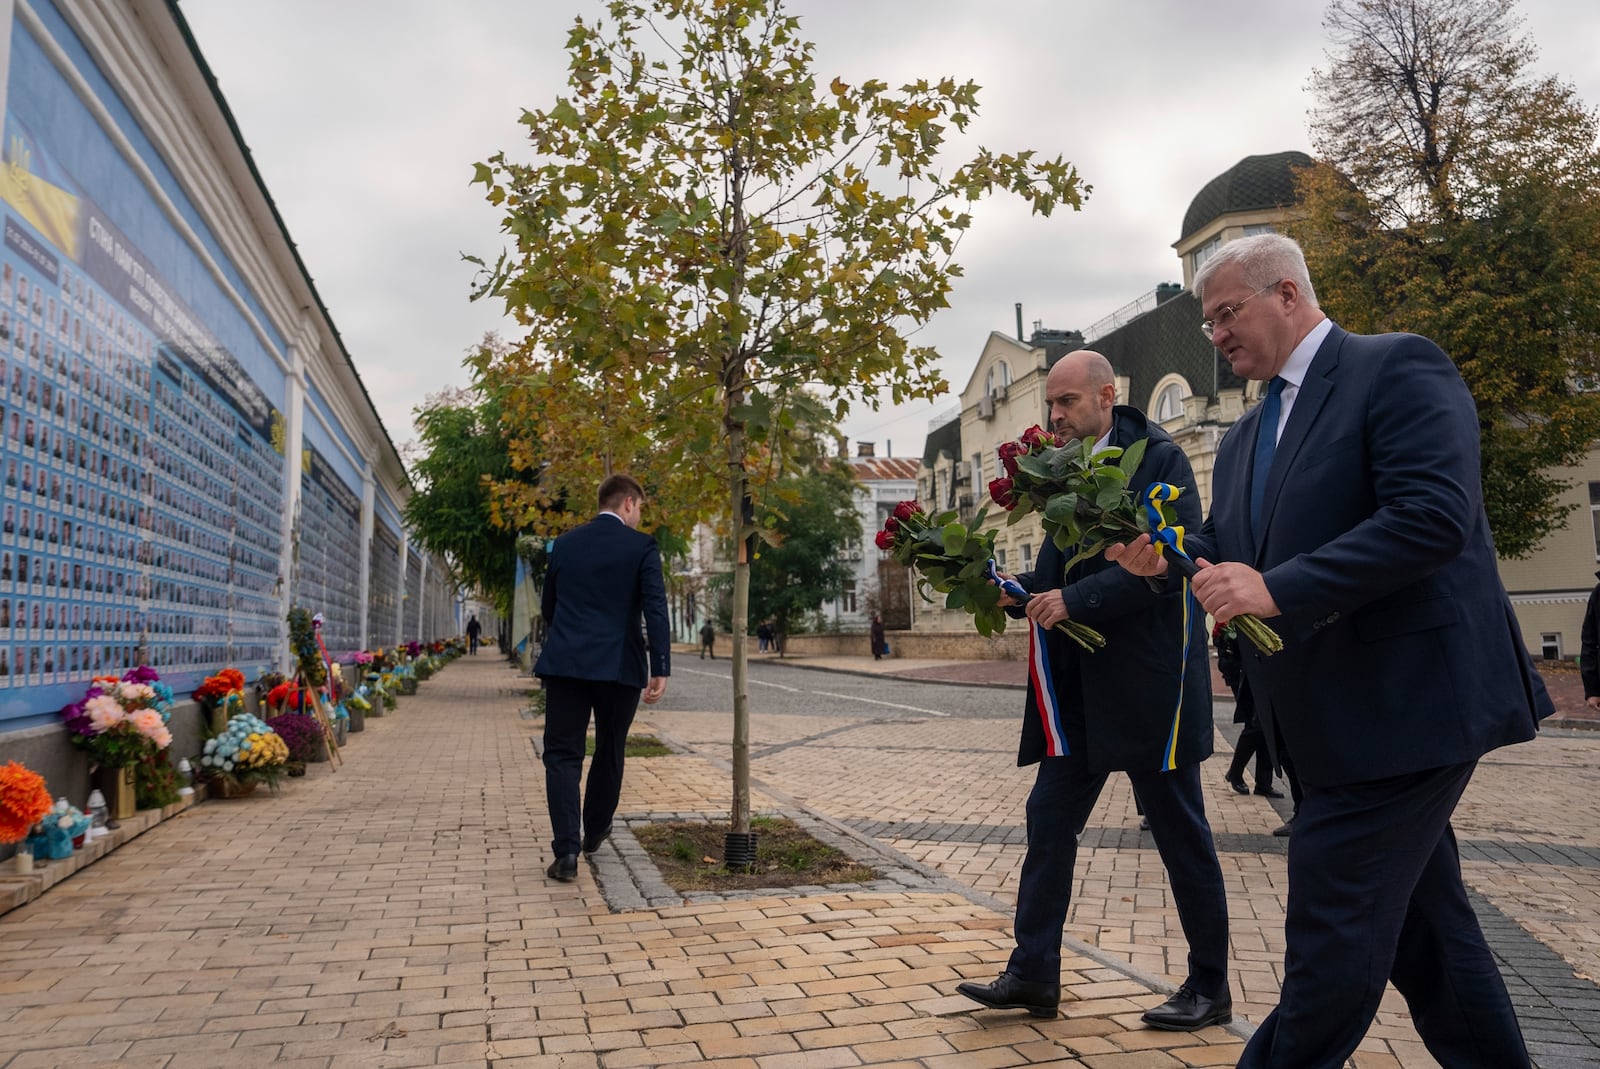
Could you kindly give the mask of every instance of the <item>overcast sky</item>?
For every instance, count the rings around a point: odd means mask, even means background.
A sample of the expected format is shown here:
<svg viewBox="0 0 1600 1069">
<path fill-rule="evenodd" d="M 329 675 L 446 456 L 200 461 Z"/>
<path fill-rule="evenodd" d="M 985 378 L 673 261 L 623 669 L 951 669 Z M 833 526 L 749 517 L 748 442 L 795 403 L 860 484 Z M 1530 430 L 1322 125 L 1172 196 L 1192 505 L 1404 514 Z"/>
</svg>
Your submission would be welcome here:
<svg viewBox="0 0 1600 1069">
<path fill-rule="evenodd" d="M 957 77 L 983 86 L 972 141 L 997 150 L 1030 149 L 1071 160 L 1094 189 L 1082 212 L 1035 218 L 1016 199 L 1000 194 L 981 204 L 957 258 L 965 270 L 950 301 L 917 339 L 938 349 L 952 392 L 964 386 L 990 331 L 1015 332 L 1015 302 L 1022 302 L 1025 327 L 1082 328 L 1167 280 L 1183 280 L 1173 248 L 1191 197 L 1245 155 L 1309 148 L 1307 76 L 1325 59 L 1321 4 L 1178 0 L 792 0 L 806 36 L 815 41 L 817 81 Z M 180 0 L 183 12 L 389 433 L 398 446 L 413 438 L 412 411 L 428 394 L 470 382 L 460 356 L 488 330 L 516 335 L 496 303 L 467 301 L 472 272 L 461 252 L 492 259 L 502 247 L 499 215 L 468 182 L 474 164 L 499 151 L 528 159 L 517 118 L 525 108 L 546 108 L 566 89 L 564 41 L 576 14 L 592 19 L 604 6 L 596 0 L 335 0 Z M 1572 82 L 1590 108 L 1600 102 L 1600 5 L 1588 0 L 1523 0 L 1524 27 L 1539 47 L 1539 70 Z M 852 413 L 842 430 L 899 456 L 920 455 L 929 417 L 956 404 L 948 394 L 936 401 Z"/>
</svg>

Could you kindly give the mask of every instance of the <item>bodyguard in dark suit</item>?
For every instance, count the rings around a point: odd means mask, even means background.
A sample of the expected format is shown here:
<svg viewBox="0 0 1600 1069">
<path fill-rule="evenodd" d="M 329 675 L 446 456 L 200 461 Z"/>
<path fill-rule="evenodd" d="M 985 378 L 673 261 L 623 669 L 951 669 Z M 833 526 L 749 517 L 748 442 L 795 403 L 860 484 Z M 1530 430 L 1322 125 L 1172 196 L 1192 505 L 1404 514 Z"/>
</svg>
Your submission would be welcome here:
<svg viewBox="0 0 1600 1069">
<path fill-rule="evenodd" d="M 1530 1064 L 1509 998 L 1465 894 L 1450 817 L 1481 754 L 1531 737 L 1552 706 L 1527 654 L 1498 572 L 1481 496 L 1478 428 L 1473 400 L 1451 360 L 1433 343 L 1415 335 L 1358 336 L 1339 329 L 1320 312 L 1298 245 L 1275 234 L 1225 244 L 1195 278 L 1208 334 L 1242 377 L 1269 383 L 1264 400 L 1232 429 L 1217 451 L 1213 513 L 1190 552 L 1211 562 L 1192 583 L 1205 608 L 1223 622 L 1245 612 L 1270 619 L 1285 645 L 1274 657 L 1250 651 L 1243 664 L 1267 738 L 1291 754 L 1304 794 L 1289 843 L 1285 975 L 1278 1006 L 1255 1033 L 1239 1065 L 1251 1067 L 1339 1067 L 1364 1037 L 1389 979 L 1407 1000 L 1417 1032 L 1442 1066 L 1512 1069 Z M 1163 568 L 1143 539 L 1107 554 L 1139 574 L 1159 574 Z"/>
<path fill-rule="evenodd" d="M 549 631 L 534 669 L 545 690 L 544 767 L 555 858 L 546 874 L 562 882 L 576 879 L 578 849 L 592 854 L 609 833 L 620 794 L 627 735 L 640 700 L 652 705 L 664 695 L 670 670 L 669 622 L 659 552 L 654 538 L 638 531 L 644 494 L 635 479 L 621 474 L 608 477 L 598 490 L 600 513 L 590 522 L 557 538 L 551 551 L 540 611 Z M 580 814 L 579 784 L 591 711 L 594 715 L 596 744 Z"/>
<path fill-rule="evenodd" d="M 1059 1000 L 1061 942 L 1072 889 L 1077 842 L 1110 773 L 1124 770 L 1132 781 L 1168 875 L 1190 951 L 1188 979 L 1175 996 L 1143 1017 L 1154 1028 L 1190 1030 L 1231 1020 L 1231 1000 L 1226 977 L 1228 927 L 1224 885 L 1203 803 L 1199 763 L 1212 753 L 1213 735 L 1209 665 L 1203 616 L 1181 596 L 1159 596 L 1142 580 L 1100 558 L 1080 563 L 1064 575 L 1065 556 L 1047 539 L 1034 572 L 1018 579 L 1033 594 L 1026 615 L 1044 628 L 1050 692 L 1030 685 L 1017 764 L 1039 766 L 1027 804 L 1028 846 L 1018 886 L 1014 950 L 1005 972 L 993 984 L 962 983 L 959 992 L 991 1008 L 1023 1008 L 1040 1017 L 1054 1017 Z M 1109 363 L 1098 352 L 1078 351 L 1060 358 L 1045 382 L 1056 434 L 1122 448 L 1146 438 L 1149 444 L 1131 486 L 1168 482 L 1185 490 L 1176 503 L 1180 523 L 1196 528 L 1202 518 L 1189 461 L 1165 432 L 1134 409 L 1115 405 L 1115 378 Z M 1102 632 L 1106 647 L 1090 654 L 1053 627 L 1069 617 Z M 1034 681 L 1044 678 L 1036 662 Z"/>
</svg>

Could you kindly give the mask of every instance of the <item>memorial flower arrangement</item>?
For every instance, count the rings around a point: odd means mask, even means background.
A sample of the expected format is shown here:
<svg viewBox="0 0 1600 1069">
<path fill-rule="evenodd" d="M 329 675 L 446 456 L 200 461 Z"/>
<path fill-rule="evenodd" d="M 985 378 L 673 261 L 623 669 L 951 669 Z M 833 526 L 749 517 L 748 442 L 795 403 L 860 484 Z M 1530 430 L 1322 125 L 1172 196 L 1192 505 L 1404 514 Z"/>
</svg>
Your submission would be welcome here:
<svg viewBox="0 0 1600 1069">
<path fill-rule="evenodd" d="M 1036 425 L 1015 441 L 1002 444 L 997 451 L 1006 475 L 989 483 L 990 499 L 1009 511 L 1008 525 L 1037 512 L 1046 533 L 1063 552 L 1073 551 L 1066 569 L 1103 552 L 1107 546 L 1150 534 L 1173 572 L 1188 580 L 1199 570 L 1183 549 L 1183 528 L 1176 525 L 1173 504 L 1184 489 L 1160 483 L 1137 491 L 1128 485 L 1143 459 L 1148 440 L 1142 439 L 1126 448 L 1110 447 L 1096 451 L 1093 442 L 1062 438 Z M 1270 654 L 1283 648 L 1280 637 L 1256 616 L 1240 615 L 1231 622 L 1263 652 Z"/>
<path fill-rule="evenodd" d="M 314 617 L 305 608 L 295 607 L 290 610 L 287 617 L 291 648 L 295 655 L 300 677 L 311 689 L 319 688 L 327 681 L 327 669 L 321 645 L 317 636 L 317 629 L 320 625 L 320 616 Z"/>
<path fill-rule="evenodd" d="M 286 712 L 268 719 L 267 725 L 282 737 L 290 760 L 302 762 L 316 760 L 321 757 L 324 743 L 322 729 L 314 717 L 301 712 Z"/>
<path fill-rule="evenodd" d="M 14 844 L 28 837 L 36 825 L 49 814 L 52 808 L 52 801 L 43 777 L 17 762 L 12 761 L 0 766 L 0 844 Z"/>
<path fill-rule="evenodd" d="M 136 764 L 143 758 L 153 756 L 171 745 L 172 736 L 168 726 L 172 694 L 153 669 L 142 666 L 130 670 L 120 679 L 114 676 L 95 677 L 82 700 L 65 707 L 62 712 L 72 742 L 89 753 L 94 764 L 103 768 L 123 768 Z"/>
<path fill-rule="evenodd" d="M 933 601 L 930 591 L 946 594 L 946 607 L 964 609 L 973 615 L 976 628 L 983 636 L 1004 631 L 1008 618 L 1000 604 L 1001 590 L 992 581 L 992 561 L 995 532 L 981 532 L 985 511 L 980 509 L 970 529 L 957 521 L 957 512 L 951 511 L 930 517 L 917 501 L 901 501 L 876 537 L 876 545 L 916 572 L 918 593 L 926 600 Z M 1102 647 L 1105 640 L 1095 630 L 1070 619 L 1056 626 L 1087 649 Z"/>
<path fill-rule="evenodd" d="M 236 669 L 227 668 L 213 676 L 207 677 L 193 693 L 194 700 L 219 709 L 229 717 L 244 710 L 244 690 L 246 683 L 243 673 Z"/>
<path fill-rule="evenodd" d="M 252 714 L 240 713 L 230 719 L 225 731 L 206 740 L 202 752 L 196 761 L 201 779 L 207 781 L 222 781 L 233 787 L 243 787 L 264 781 L 274 787 L 289 758 L 289 751 L 285 742 L 268 724 Z"/>
</svg>

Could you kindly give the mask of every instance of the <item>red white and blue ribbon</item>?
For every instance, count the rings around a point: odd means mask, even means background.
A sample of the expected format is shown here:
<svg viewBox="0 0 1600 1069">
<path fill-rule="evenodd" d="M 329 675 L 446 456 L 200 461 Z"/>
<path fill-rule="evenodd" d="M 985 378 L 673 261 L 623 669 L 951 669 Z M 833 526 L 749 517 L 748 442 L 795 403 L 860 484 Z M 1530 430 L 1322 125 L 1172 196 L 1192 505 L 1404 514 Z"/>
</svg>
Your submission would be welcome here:
<svg viewBox="0 0 1600 1069">
<path fill-rule="evenodd" d="M 1187 560 L 1189 556 L 1183 548 L 1184 527 L 1180 525 L 1168 525 L 1161 507 L 1162 503 L 1176 500 L 1183 492 L 1181 487 L 1159 482 L 1150 485 L 1144 492 L 1144 504 L 1152 538 L 1159 553 L 1169 549 L 1176 555 Z M 1183 637 L 1178 691 L 1169 736 L 1163 751 L 1162 771 L 1171 771 L 1177 767 L 1176 753 L 1183 703 L 1185 683 L 1192 631 L 1191 618 L 1199 609 L 1186 576 L 1183 580 L 1183 610 L 1182 615 Z"/>
<path fill-rule="evenodd" d="M 1066 738 L 1045 639 L 1045 630 L 1036 623 L 1030 622 L 1029 685 L 1034 697 L 1046 744 L 1046 755 L 1051 757 L 1064 756 L 1070 752 Z M 1034 596 L 1014 580 L 1002 578 L 999 574 L 995 562 L 991 559 L 987 566 L 987 575 L 991 581 L 1014 600 L 1025 605 Z"/>
</svg>

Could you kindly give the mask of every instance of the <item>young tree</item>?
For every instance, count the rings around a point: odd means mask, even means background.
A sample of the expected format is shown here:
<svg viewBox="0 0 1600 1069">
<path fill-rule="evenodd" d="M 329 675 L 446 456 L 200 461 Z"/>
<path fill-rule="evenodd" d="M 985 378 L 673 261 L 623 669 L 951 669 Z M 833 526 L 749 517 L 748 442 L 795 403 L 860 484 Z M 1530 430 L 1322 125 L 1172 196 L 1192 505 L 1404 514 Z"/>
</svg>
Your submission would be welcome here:
<svg viewBox="0 0 1600 1069">
<path fill-rule="evenodd" d="M 486 275 L 482 292 L 498 294 L 529 335 L 505 363 L 513 377 L 535 367 L 570 368 L 574 379 L 625 383 L 636 402 L 631 426 L 647 426 L 650 455 L 692 484 L 701 473 L 716 472 L 722 505 L 702 501 L 703 515 L 720 514 L 740 547 L 753 529 L 746 506 L 780 470 L 751 466 L 752 450 L 775 449 L 800 390 L 817 389 L 841 417 L 853 401 L 927 397 L 944 389 L 930 349 L 912 345 L 907 336 L 947 302 L 958 239 L 972 224 L 967 205 L 998 188 L 1014 191 L 1044 215 L 1062 203 L 1077 208 L 1086 189 L 1069 163 L 983 149 L 954 167 L 941 156 L 948 127 L 964 130 L 976 111 L 978 86 L 949 79 L 912 82 L 895 91 L 881 81 L 817 83 L 811 47 L 780 0 L 613 0 L 595 21 L 577 20 L 568 38 L 570 95 L 522 117 L 537 161 L 519 164 L 501 152 L 476 169 L 490 202 L 503 206 L 514 246 Z M 734 645 L 733 829 L 748 835 L 748 717 L 743 644 Z M 563 443 L 595 418 L 572 404 L 550 404 L 536 414 L 552 491 L 564 480 Z M 750 561 L 742 553 L 733 574 L 734 633 L 743 634 L 747 621 Z"/>
<path fill-rule="evenodd" d="M 496 511 L 490 489 L 495 480 L 513 481 L 517 478 L 510 465 L 498 402 L 475 391 L 457 390 L 431 396 L 415 411 L 423 449 L 411 465 L 416 488 L 404 507 L 404 521 L 426 548 L 452 562 L 459 583 L 482 590 L 503 618 L 509 618 L 515 575 L 515 530 L 505 524 Z M 479 349 L 493 349 L 499 343 L 489 337 Z"/>
<path fill-rule="evenodd" d="M 1525 557 L 1567 518 L 1559 497 L 1569 484 L 1550 470 L 1580 461 L 1600 433 L 1600 396 L 1592 392 L 1600 344 L 1600 167 L 1595 116 L 1562 81 L 1533 74 L 1534 46 L 1517 32 L 1513 0 L 1334 0 L 1324 21 L 1333 43 L 1326 68 L 1313 73 L 1312 135 L 1322 164 L 1300 175 L 1301 216 L 1289 229 L 1303 244 L 1324 308 L 1345 327 L 1360 331 L 1410 330 L 1433 338 L 1455 359 L 1478 404 L 1485 504 L 1501 556 Z"/>
</svg>

